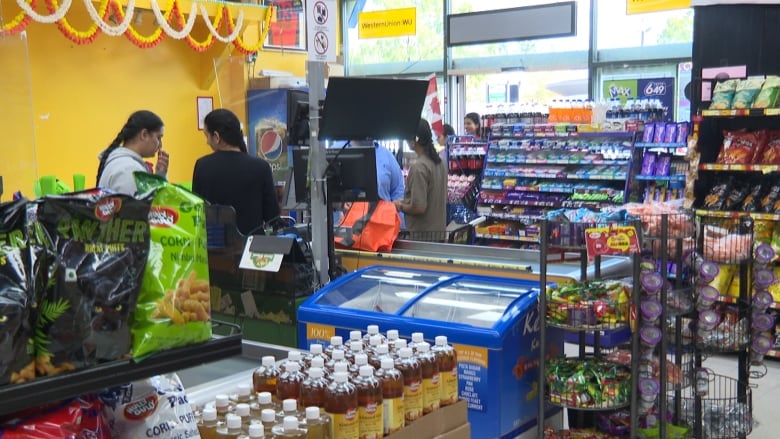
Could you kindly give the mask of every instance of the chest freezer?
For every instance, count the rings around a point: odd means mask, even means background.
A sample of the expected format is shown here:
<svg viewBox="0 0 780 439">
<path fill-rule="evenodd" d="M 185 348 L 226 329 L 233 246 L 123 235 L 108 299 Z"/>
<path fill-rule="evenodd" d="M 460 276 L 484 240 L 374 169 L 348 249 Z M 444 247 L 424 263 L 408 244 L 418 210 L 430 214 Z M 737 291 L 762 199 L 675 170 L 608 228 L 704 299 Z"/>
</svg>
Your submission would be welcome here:
<svg viewBox="0 0 780 439">
<path fill-rule="evenodd" d="M 445 335 L 456 350 L 458 359 L 459 397 L 468 401 L 469 419 L 473 431 L 480 431 L 480 437 L 489 438 L 515 437 L 535 426 L 540 392 L 537 386 L 540 320 L 538 310 L 539 282 L 532 280 L 523 280 L 384 266 L 371 266 L 346 275 L 327 285 L 304 302 L 298 309 L 299 347 L 307 349 L 314 343 L 329 344 L 331 336 L 340 335 L 347 341 L 350 330 L 365 330 L 368 325 L 377 324 L 382 332 L 396 328 L 402 337 L 409 338 L 413 332 L 423 332 L 426 340 L 432 344 L 436 336 Z M 562 335 L 555 332 L 548 337 L 548 352 L 555 355 L 563 350 Z"/>
</svg>

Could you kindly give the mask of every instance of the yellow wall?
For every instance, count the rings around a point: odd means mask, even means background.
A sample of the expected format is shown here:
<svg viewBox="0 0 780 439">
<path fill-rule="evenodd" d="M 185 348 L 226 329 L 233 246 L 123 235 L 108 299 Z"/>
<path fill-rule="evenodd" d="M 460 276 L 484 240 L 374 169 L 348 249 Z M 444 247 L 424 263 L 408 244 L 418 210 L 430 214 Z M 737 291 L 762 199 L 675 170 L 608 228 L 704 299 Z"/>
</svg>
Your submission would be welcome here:
<svg viewBox="0 0 780 439">
<path fill-rule="evenodd" d="M 236 52 L 229 63 L 222 62 L 218 80 L 213 79 L 214 61 L 230 54 L 230 47 L 218 42 L 208 51 L 201 54 L 194 51 L 184 42 L 166 38 L 154 49 L 139 49 L 125 38 L 99 35 L 93 44 L 78 45 L 66 39 L 55 24 L 32 23 L 26 29 L 29 64 L 21 58 L 26 44 L 15 40 L 8 45 L 9 38 L 25 39 L 20 36 L 0 38 L 0 128 L 6 138 L 10 132 L 14 140 L 6 140 L 0 165 L 0 173 L 6 182 L 2 200 L 7 200 L 13 191 L 20 190 L 31 197 L 33 180 L 37 176 L 54 175 L 70 184 L 72 173 L 85 173 L 88 187 L 94 186 L 98 154 L 113 140 L 130 113 L 138 109 L 148 109 L 160 115 L 166 124 L 163 146 L 171 155 L 169 178 L 172 182 L 190 181 L 195 160 L 211 151 L 197 127 L 196 96 L 212 96 L 216 108 L 223 102 L 245 120 L 244 102 L 246 69 L 242 63 L 243 56 Z M 288 70 L 297 76 L 305 76 L 305 53 L 261 51 L 255 69 Z M 74 2 L 68 18 L 77 30 L 88 28 L 89 18 L 80 2 Z M 19 11 L 13 0 L 0 0 L 0 9 L 5 17 L 12 17 Z M 139 31 L 150 34 L 153 17 L 147 12 Z M 200 23 L 193 33 L 200 40 L 207 31 Z M 26 93 L 22 85 L 28 77 L 31 93 Z"/>
</svg>

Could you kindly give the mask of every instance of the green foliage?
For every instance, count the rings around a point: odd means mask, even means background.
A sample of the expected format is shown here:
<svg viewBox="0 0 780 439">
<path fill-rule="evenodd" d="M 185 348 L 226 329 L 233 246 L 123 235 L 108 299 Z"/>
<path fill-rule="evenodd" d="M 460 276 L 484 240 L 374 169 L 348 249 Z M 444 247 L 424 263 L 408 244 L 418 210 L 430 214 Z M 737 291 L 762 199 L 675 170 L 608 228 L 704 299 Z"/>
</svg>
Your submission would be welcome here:
<svg viewBox="0 0 780 439">
<path fill-rule="evenodd" d="M 660 33 L 657 42 L 659 44 L 689 43 L 692 41 L 693 35 L 693 10 L 689 10 L 686 14 L 674 17 L 670 17 L 667 21 L 665 26 Z"/>
</svg>

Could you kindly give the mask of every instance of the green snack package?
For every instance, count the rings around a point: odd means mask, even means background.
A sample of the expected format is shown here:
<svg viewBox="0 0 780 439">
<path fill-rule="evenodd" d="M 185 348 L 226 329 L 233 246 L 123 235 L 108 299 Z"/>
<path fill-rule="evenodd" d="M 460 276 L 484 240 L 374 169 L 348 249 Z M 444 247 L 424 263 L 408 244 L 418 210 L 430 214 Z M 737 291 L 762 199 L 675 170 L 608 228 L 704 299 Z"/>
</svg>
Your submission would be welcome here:
<svg viewBox="0 0 780 439">
<path fill-rule="evenodd" d="M 768 76 L 765 81 L 761 90 L 753 103 L 753 108 L 765 109 L 775 107 L 778 101 L 778 95 L 780 91 L 780 76 Z"/>
<path fill-rule="evenodd" d="M 711 110 L 723 110 L 730 109 L 739 80 L 737 79 L 732 79 L 721 82 L 718 82 L 714 88 L 710 107 L 708 108 Z"/>
<path fill-rule="evenodd" d="M 736 89 L 736 93 L 731 104 L 733 109 L 750 109 L 754 100 L 761 90 L 764 79 L 762 78 L 750 78 L 740 81 Z"/>
<path fill-rule="evenodd" d="M 210 304 L 210 295 L 206 241 L 206 227 L 204 201 L 196 195 L 157 176 L 138 172 L 135 177 L 139 194 L 155 191 L 149 216 L 150 232 L 149 255 L 132 326 L 133 342 L 133 357 L 137 359 L 162 350 L 194 344 L 209 340 L 212 334 Z"/>
</svg>

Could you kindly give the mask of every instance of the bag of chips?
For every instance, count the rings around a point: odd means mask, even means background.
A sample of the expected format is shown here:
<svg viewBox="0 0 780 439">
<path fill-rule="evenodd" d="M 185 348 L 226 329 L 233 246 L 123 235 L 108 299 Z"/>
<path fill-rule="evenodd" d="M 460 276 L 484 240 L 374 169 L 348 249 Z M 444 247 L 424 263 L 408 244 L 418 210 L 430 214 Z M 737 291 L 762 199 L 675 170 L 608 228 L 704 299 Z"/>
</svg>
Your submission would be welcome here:
<svg viewBox="0 0 780 439">
<path fill-rule="evenodd" d="M 760 92 L 758 94 L 753 104 L 753 108 L 758 108 L 763 109 L 775 107 L 778 101 L 778 95 L 780 91 L 780 76 L 768 76 L 764 82 Z"/>
<path fill-rule="evenodd" d="M 760 91 L 764 82 L 764 78 L 749 78 L 740 81 L 736 88 L 736 92 L 732 101 L 731 109 L 750 109 L 754 100 Z"/>
<path fill-rule="evenodd" d="M 731 185 L 731 179 L 717 184 L 713 186 L 709 194 L 705 197 L 703 207 L 710 210 L 723 210 Z"/>
<path fill-rule="evenodd" d="M 111 426 L 114 437 L 120 438 L 144 438 L 167 439 L 185 438 L 196 439 L 200 438 L 195 417 L 179 377 L 175 373 L 153 377 L 122 386 L 111 388 L 100 394 L 104 407 L 104 413 Z"/>
<path fill-rule="evenodd" d="M 767 142 L 756 161 L 768 165 L 780 165 L 780 130 L 768 131 Z"/>
<path fill-rule="evenodd" d="M 146 262 L 149 245 L 149 202 L 125 195 L 96 190 L 80 193 L 47 197 L 37 204 L 37 220 L 43 228 L 45 246 L 56 254 L 49 267 L 48 284 L 42 300 L 36 325 L 36 371 L 42 375 L 53 375 L 94 365 L 99 360 L 114 360 L 129 354 L 131 345 L 129 324 L 130 312 L 135 306 Z"/>
<path fill-rule="evenodd" d="M 773 213 L 775 204 L 780 198 L 780 183 L 775 179 L 764 196 L 761 198 L 760 205 L 760 211 L 766 213 Z"/>
<path fill-rule="evenodd" d="M 739 82 L 739 79 L 729 79 L 729 80 L 718 82 L 714 88 L 711 103 L 709 109 L 712 110 L 723 110 L 731 108 L 732 101 L 736 91 L 736 88 Z"/>
<path fill-rule="evenodd" d="M 753 185 L 748 195 L 743 199 L 741 210 L 745 212 L 755 212 L 759 210 L 761 196 L 763 192 L 764 185 L 760 183 Z"/>
<path fill-rule="evenodd" d="M 7 439 L 112 439 L 112 435 L 106 419 L 103 413 L 103 403 L 93 394 L 88 394 L 72 400 L 54 405 L 43 410 L 43 413 L 38 412 L 29 417 L 14 420 L 0 426 L 0 438 Z"/>
<path fill-rule="evenodd" d="M 35 364 L 29 342 L 33 334 L 31 310 L 36 299 L 29 281 L 30 273 L 29 245 L 25 222 L 27 201 L 19 200 L 0 204 L 0 385 L 30 381 L 35 377 Z"/>
<path fill-rule="evenodd" d="M 762 149 L 766 139 L 766 131 L 747 132 L 741 129 L 740 131 L 724 131 L 724 137 L 722 146 L 715 163 L 726 164 L 748 164 L 752 163 L 756 153 Z"/>
<path fill-rule="evenodd" d="M 161 350 L 208 341 L 212 335 L 210 317 L 210 294 L 204 201 L 196 195 L 161 178 L 147 173 L 134 173 L 139 193 L 154 194 L 149 219 L 151 238 L 149 245 L 149 261 L 147 265 L 132 327 L 134 358 L 140 358 Z"/>
</svg>

